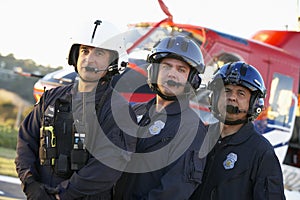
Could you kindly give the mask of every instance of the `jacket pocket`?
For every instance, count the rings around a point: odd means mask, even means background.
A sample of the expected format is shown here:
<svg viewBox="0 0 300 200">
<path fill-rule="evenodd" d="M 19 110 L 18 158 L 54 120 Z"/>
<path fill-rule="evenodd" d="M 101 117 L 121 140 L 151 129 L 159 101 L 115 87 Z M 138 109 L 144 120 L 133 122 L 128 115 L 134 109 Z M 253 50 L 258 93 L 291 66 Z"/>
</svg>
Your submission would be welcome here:
<svg viewBox="0 0 300 200">
<path fill-rule="evenodd" d="M 283 186 L 281 178 L 277 176 L 270 176 L 266 178 L 266 188 L 268 199 L 273 200 L 277 200 L 284 199 L 283 194 L 282 196 L 283 192 L 284 194 L 283 189 L 284 191 Z"/>
<path fill-rule="evenodd" d="M 205 158 L 200 159 L 198 155 L 198 151 L 192 150 L 194 151 L 188 151 L 186 157 L 185 156 L 184 172 L 186 180 L 186 181 L 191 182 L 201 183 L 202 178 L 205 165 Z"/>
</svg>

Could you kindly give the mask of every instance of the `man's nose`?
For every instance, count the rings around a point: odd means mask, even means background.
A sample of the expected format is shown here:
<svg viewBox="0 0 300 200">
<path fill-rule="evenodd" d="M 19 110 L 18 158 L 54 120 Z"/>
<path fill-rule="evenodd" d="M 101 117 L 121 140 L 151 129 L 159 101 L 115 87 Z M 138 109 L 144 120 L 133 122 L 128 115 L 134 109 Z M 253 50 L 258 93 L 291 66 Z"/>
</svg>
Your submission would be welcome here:
<svg viewBox="0 0 300 200">
<path fill-rule="evenodd" d="M 175 69 L 173 68 L 171 68 L 168 72 L 168 77 L 174 78 L 178 75 L 176 75 L 177 73 Z"/>
<path fill-rule="evenodd" d="M 92 50 L 86 57 L 86 59 L 90 64 L 90 62 L 94 62 L 95 58 L 95 54 Z"/>
<path fill-rule="evenodd" d="M 237 94 L 234 92 L 229 92 L 231 93 L 227 93 L 226 95 L 228 99 L 232 101 L 236 101 L 237 97 Z"/>
</svg>

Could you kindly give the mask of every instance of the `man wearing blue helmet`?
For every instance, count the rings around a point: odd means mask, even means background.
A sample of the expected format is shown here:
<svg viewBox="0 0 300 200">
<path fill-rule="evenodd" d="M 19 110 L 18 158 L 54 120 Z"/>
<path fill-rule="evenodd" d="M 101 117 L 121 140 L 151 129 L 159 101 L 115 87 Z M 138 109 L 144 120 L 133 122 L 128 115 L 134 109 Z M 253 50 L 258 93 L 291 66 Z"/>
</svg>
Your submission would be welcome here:
<svg viewBox="0 0 300 200">
<path fill-rule="evenodd" d="M 208 155 L 203 177 L 203 182 L 194 193 L 190 199 L 213 199 L 248 200 L 266 199 L 270 200 L 285 199 L 283 183 L 283 178 L 280 164 L 272 146 L 269 141 L 256 131 L 252 122 L 261 112 L 263 108 L 266 91 L 263 79 L 259 72 L 252 66 L 238 60 L 237 62 L 229 63 L 221 67 L 214 76 L 208 87 L 212 91 L 211 100 L 211 110 L 214 115 L 220 122 L 209 126 L 208 135 L 210 135 L 211 149 Z"/>
<path fill-rule="evenodd" d="M 132 155 L 127 170 L 122 176 L 116 187 L 114 199 L 133 200 L 148 199 L 146 200 L 168 199 L 177 200 L 188 199 L 195 189 L 201 182 L 202 175 L 205 162 L 205 158 L 198 158 L 198 152 L 205 137 L 206 129 L 203 123 L 198 116 L 189 106 L 189 97 L 199 86 L 201 82 L 199 74 L 204 72 L 204 64 L 202 54 L 198 45 L 192 39 L 179 35 L 162 39 L 152 50 L 151 54 L 148 55 L 148 61 L 150 64 L 148 68 L 148 84 L 153 91 L 158 95 L 148 102 L 133 106 L 139 120 L 137 133 L 138 139 L 136 153 Z"/>
</svg>

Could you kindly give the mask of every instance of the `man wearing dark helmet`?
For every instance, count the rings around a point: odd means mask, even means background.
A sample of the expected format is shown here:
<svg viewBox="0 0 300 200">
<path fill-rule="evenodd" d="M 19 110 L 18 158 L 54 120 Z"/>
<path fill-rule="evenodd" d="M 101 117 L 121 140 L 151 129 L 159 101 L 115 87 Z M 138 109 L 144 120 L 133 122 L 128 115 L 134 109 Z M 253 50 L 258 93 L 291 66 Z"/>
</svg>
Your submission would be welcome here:
<svg viewBox="0 0 300 200">
<path fill-rule="evenodd" d="M 201 199 L 205 200 L 212 199 L 221 200 L 225 199 L 236 200 L 256 200 L 260 199 L 269 200 L 285 199 L 283 183 L 283 178 L 280 164 L 272 146 L 269 141 L 256 131 L 252 122 L 261 112 L 264 106 L 264 99 L 266 94 L 266 90 L 263 79 L 257 69 L 250 65 L 240 61 L 231 63 L 227 63 L 218 70 L 207 87 L 212 91 L 211 98 L 211 110 L 214 115 L 221 122 L 210 125 L 207 135 L 211 136 L 209 140 L 211 144 L 208 155 L 203 177 L 203 183 L 199 186 L 190 199 L 196 200 Z"/>
<path fill-rule="evenodd" d="M 205 158 L 198 158 L 198 152 L 205 136 L 206 129 L 199 117 L 189 106 L 189 98 L 198 88 L 201 82 L 200 74 L 204 71 L 204 63 L 201 50 L 194 41 L 184 36 L 176 36 L 164 38 L 153 47 L 152 51 L 148 56 L 147 60 L 150 64 L 148 67 L 148 85 L 158 95 L 149 102 L 135 105 L 134 109 L 137 115 L 139 128 L 137 132 L 138 140 L 136 152 L 131 158 L 127 170 L 118 181 L 115 192 L 115 199 L 133 200 L 144 199 L 152 200 L 163 199 L 187 199 L 201 182 L 201 180 Z"/>
</svg>

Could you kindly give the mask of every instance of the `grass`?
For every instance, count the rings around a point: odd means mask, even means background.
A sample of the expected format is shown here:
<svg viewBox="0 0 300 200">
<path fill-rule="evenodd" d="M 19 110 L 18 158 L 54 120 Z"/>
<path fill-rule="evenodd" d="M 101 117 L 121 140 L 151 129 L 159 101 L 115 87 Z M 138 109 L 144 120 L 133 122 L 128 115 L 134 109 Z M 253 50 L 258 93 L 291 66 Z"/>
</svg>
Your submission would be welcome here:
<svg viewBox="0 0 300 200">
<path fill-rule="evenodd" d="M 0 173 L 1 175 L 5 175 L 13 177 L 17 177 L 17 175 L 15 167 L 14 160 L 16 156 L 16 151 L 13 149 L 6 148 L 0 147 Z"/>
<path fill-rule="evenodd" d="M 13 177 L 17 177 L 17 176 L 16 170 L 14 162 L 16 155 L 16 149 L 15 151 L 17 140 L 17 136 L 18 132 L 14 129 L 4 125 L 0 124 L 0 173 L 1 175 L 5 175 Z"/>
<path fill-rule="evenodd" d="M 0 147 L 2 147 L 14 149 L 16 148 L 17 140 L 18 131 L 17 130 L 7 126 L 3 125 L 0 124 Z"/>
</svg>

